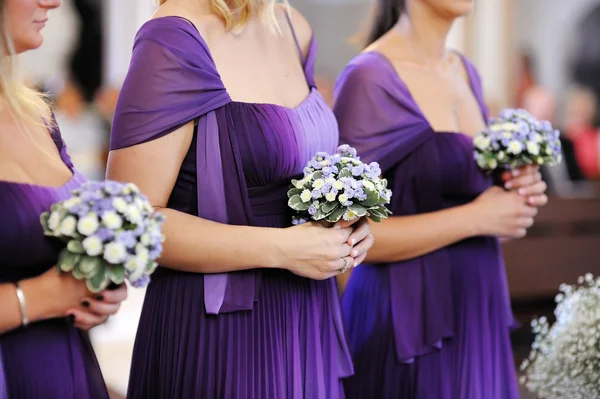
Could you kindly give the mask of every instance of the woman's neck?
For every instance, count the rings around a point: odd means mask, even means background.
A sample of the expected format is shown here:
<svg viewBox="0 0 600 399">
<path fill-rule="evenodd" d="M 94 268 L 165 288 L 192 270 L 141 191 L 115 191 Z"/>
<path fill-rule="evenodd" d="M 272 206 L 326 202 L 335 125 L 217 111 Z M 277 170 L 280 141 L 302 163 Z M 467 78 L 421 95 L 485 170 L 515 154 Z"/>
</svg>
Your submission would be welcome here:
<svg viewBox="0 0 600 399">
<path fill-rule="evenodd" d="M 437 63 L 443 61 L 446 55 L 445 48 L 446 40 L 453 23 L 455 19 L 449 19 L 437 13 L 428 6 L 420 2 L 414 2 L 412 6 L 404 13 L 396 25 L 394 29 L 407 39 L 418 54 L 415 54 L 426 63 Z"/>
</svg>

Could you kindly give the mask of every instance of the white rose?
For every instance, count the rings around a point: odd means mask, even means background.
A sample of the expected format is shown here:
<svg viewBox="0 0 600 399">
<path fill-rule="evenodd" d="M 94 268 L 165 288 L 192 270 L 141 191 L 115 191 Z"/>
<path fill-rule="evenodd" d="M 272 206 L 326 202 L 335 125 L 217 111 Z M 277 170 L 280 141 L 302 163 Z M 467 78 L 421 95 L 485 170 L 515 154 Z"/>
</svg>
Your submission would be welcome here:
<svg viewBox="0 0 600 399">
<path fill-rule="evenodd" d="M 332 202 L 336 200 L 336 194 L 332 192 L 331 192 L 327 194 L 326 195 L 325 197 L 328 202 Z"/>
<path fill-rule="evenodd" d="M 335 184 L 336 180 L 335 178 L 331 177 L 330 177 L 326 179 L 325 182 L 326 183 L 331 185 Z"/>
<path fill-rule="evenodd" d="M 86 238 L 82 241 L 82 244 L 86 252 L 89 256 L 97 256 L 101 254 L 103 249 L 103 245 L 102 240 L 95 236 L 91 236 Z"/>
<path fill-rule="evenodd" d="M 145 246 L 149 246 L 150 244 L 150 235 L 147 233 L 143 233 L 140 238 L 140 240 L 141 244 Z"/>
<path fill-rule="evenodd" d="M 316 189 L 320 189 L 324 186 L 325 182 L 323 179 L 318 179 L 313 182 L 313 187 Z"/>
<path fill-rule="evenodd" d="M 131 270 L 129 276 L 128 275 L 129 280 L 133 282 L 138 280 L 146 274 L 146 263 L 142 264 L 140 261 L 136 260 L 136 265 L 137 267 L 135 269 Z"/>
<path fill-rule="evenodd" d="M 136 256 L 131 256 L 125 263 L 125 269 L 129 271 L 130 272 L 134 272 L 137 270 L 143 270 L 146 265 L 146 264 L 141 261 L 141 259 Z"/>
<path fill-rule="evenodd" d="M 518 132 L 519 128 L 517 124 L 513 123 L 504 123 L 502 126 L 503 130 L 512 131 L 516 132 L 517 130 Z"/>
<path fill-rule="evenodd" d="M 72 237 L 75 232 L 75 230 L 77 225 L 77 221 L 74 216 L 68 216 L 64 219 L 63 219 L 60 225 L 59 229 L 59 233 L 64 236 L 67 236 Z"/>
<path fill-rule="evenodd" d="M 63 206 L 66 210 L 71 211 L 72 211 L 74 207 L 78 205 L 82 202 L 80 198 L 76 197 L 73 197 L 63 202 Z"/>
<path fill-rule="evenodd" d="M 140 244 L 137 244 L 135 250 L 136 248 L 136 257 L 140 258 L 146 264 L 149 260 L 149 253 L 148 249 L 144 246 Z"/>
<path fill-rule="evenodd" d="M 304 202 L 309 202 L 312 197 L 312 195 L 310 191 L 305 189 L 300 195 L 301 200 Z"/>
<path fill-rule="evenodd" d="M 95 233 L 99 227 L 99 223 L 96 214 L 92 213 L 85 216 L 78 221 L 77 225 L 77 229 L 79 233 L 85 236 L 89 236 Z"/>
<path fill-rule="evenodd" d="M 339 181 L 335 181 L 335 184 L 334 182 L 333 187 L 337 189 L 338 190 L 340 190 L 344 188 L 344 186 L 343 182 Z"/>
<path fill-rule="evenodd" d="M 477 136 L 476 136 L 474 140 L 474 144 L 478 149 L 483 150 L 487 149 L 490 145 L 491 142 L 489 138 L 479 135 Z"/>
<path fill-rule="evenodd" d="M 503 151 L 499 151 L 497 154 L 497 159 L 501 161 L 505 158 L 505 153 Z"/>
<path fill-rule="evenodd" d="M 537 143 L 541 143 L 543 140 L 543 138 L 541 134 L 537 133 L 535 133 L 534 136 L 533 141 Z"/>
<path fill-rule="evenodd" d="M 539 146 L 537 143 L 533 142 L 527 142 L 527 151 L 532 155 L 538 155 L 540 150 Z"/>
<path fill-rule="evenodd" d="M 108 262 L 112 264 L 121 264 L 125 260 L 127 253 L 125 246 L 121 243 L 117 242 L 111 242 L 105 246 L 104 253 L 104 259 Z"/>
<path fill-rule="evenodd" d="M 123 223 L 122 219 L 116 212 L 112 211 L 105 211 L 102 216 L 102 220 L 105 226 L 108 228 L 112 230 L 116 230 L 121 228 Z"/>
<path fill-rule="evenodd" d="M 52 212 L 48 220 L 48 228 L 52 231 L 56 231 L 59 226 L 60 220 L 60 216 L 58 212 Z"/>
<path fill-rule="evenodd" d="M 133 205 L 128 205 L 125 214 L 128 220 L 132 223 L 136 224 L 140 222 L 141 215 L 139 210 L 138 209 L 138 208 Z"/>
<path fill-rule="evenodd" d="M 125 212 L 127 207 L 127 203 L 123 198 L 117 197 L 118 198 L 114 198 L 112 202 L 112 205 L 118 212 L 123 213 Z"/>
<path fill-rule="evenodd" d="M 488 166 L 490 169 L 494 169 L 496 168 L 498 164 L 496 160 L 494 159 L 489 159 L 488 162 Z"/>
<path fill-rule="evenodd" d="M 375 185 L 370 181 L 369 180 L 365 180 L 363 181 L 363 185 L 366 189 L 370 190 L 374 190 L 375 189 Z"/>
<path fill-rule="evenodd" d="M 521 153 L 523 149 L 523 147 L 521 143 L 518 141 L 514 140 L 510 142 L 508 146 L 508 152 L 509 152 L 516 155 Z"/>
<path fill-rule="evenodd" d="M 340 195 L 339 195 L 338 199 L 340 203 L 344 203 L 348 201 L 349 200 L 347 195 L 346 194 L 342 194 Z"/>
</svg>

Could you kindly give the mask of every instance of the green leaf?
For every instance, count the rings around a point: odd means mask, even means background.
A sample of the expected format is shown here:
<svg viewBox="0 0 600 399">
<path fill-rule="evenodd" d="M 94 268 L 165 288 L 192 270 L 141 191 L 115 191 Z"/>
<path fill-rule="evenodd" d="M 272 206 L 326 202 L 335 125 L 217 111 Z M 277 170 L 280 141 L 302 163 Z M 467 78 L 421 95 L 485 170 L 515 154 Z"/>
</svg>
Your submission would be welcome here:
<svg viewBox="0 0 600 399">
<path fill-rule="evenodd" d="M 317 210 L 317 212 L 312 217 L 312 219 L 316 221 L 324 219 L 328 214 L 323 211 L 322 207 Z"/>
<path fill-rule="evenodd" d="M 365 190 L 365 194 L 367 194 L 367 198 L 364 201 L 360 202 L 360 205 L 365 206 L 363 207 L 369 208 L 378 204 L 380 197 L 378 193 L 376 191 L 372 190 Z"/>
<path fill-rule="evenodd" d="M 123 266 L 117 265 L 108 265 L 107 267 L 109 276 L 111 281 L 116 284 L 119 285 L 123 283 L 125 279 L 125 269 Z"/>
<path fill-rule="evenodd" d="M 43 212 L 40 216 L 40 221 L 44 231 L 44 233 L 49 233 L 50 231 L 48 224 L 49 216 L 50 216 L 49 212 Z"/>
<path fill-rule="evenodd" d="M 67 245 L 67 249 L 71 252 L 75 254 L 84 254 L 85 252 L 84 248 L 81 242 L 76 240 L 70 240 Z"/>
<path fill-rule="evenodd" d="M 328 216 L 327 216 L 326 220 L 333 223 L 337 223 L 342 217 L 346 211 L 347 208 L 343 207 L 340 207 L 335 210 Z"/>
<path fill-rule="evenodd" d="M 370 213 L 368 217 L 369 217 L 369 219 L 377 223 L 379 223 L 384 219 L 380 217 L 375 215 L 375 214 Z"/>
<path fill-rule="evenodd" d="M 366 208 L 362 206 L 357 204 L 354 204 L 349 207 L 349 210 L 355 214 L 359 217 L 362 217 L 367 215 L 367 210 Z"/>
<path fill-rule="evenodd" d="M 73 271 L 76 265 L 80 259 L 80 255 L 72 253 L 67 248 L 63 248 L 59 253 L 58 264 L 59 268 L 64 272 L 69 272 Z"/>
<path fill-rule="evenodd" d="M 321 171 L 318 171 L 313 174 L 312 181 L 319 179 L 320 179 L 324 176 L 323 175 Z"/>
<path fill-rule="evenodd" d="M 76 280 L 81 280 L 85 277 L 81 271 L 80 271 L 78 266 L 76 266 L 73 270 L 72 275 L 73 273 L 74 278 L 78 279 Z"/>
<path fill-rule="evenodd" d="M 291 188 L 287 193 L 288 198 L 290 198 L 295 195 L 299 195 L 301 194 L 303 190 L 298 188 Z"/>
<path fill-rule="evenodd" d="M 94 275 L 86 280 L 86 284 L 89 290 L 94 293 L 97 293 L 104 290 L 108 285 L 110 281 L 107 269 L 103 267 Z"/>
<path fill-rule="evenodd" d="M 310 207 L 310 203 L 305 203 L 301 200 L 300 195 L 294 195 L 289 199 L 288 204 L 291 208 L 297 211 L 306 211 Z"/>
<path fill-rule="evenodd" d="M 85 276 L 89 278 L 89 277 L 97 274 L 100 269 L 105 269 L 106 265 L 104 261 L 99 257 L 95 257 L 83 256 L 79 264 L 79 269 Z"/>
<path fill-rule="evenodd" d="M 352 174 L 350 169 L 346 167 L 340 171 L 339 176 L 340 178 L 347 177 L 352 177 Z"/>
<path fill-rule="evenodd" d="M 375 208 L 370 208 L 368 211 L 369 215 L 374 215 L 380 218 L 385 218 L 387 217 L 387 213 L 385 212 L 385 208 L 381 207 L 373 207 Z"/>
<path fill-rule="evenodd" d="M 337 202 L 327 202 L 323 204 L 320 208 L 320 209 L 323 213 L 327 215 L 334 211 L 340 204 L 336 201 Z"/>
</svg>

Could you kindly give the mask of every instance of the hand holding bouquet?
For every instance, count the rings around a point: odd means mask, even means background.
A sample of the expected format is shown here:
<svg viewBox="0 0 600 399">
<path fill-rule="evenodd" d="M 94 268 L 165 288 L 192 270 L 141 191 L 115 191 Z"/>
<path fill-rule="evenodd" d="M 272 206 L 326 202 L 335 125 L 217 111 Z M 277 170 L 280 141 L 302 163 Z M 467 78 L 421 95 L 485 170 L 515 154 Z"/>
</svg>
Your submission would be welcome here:
<svg viewBox="0 0 600 399">
<path fill-rule="evenodd" d="M 543 165 L 554 166 L 561 162 L 561 146 L 558 130 L 554 129 L 548 121 L 539 122 L 524 110 L 507 109 L 502 111 L 499 118 L 492 119 L 486 128 L 474 137 L 473 141 L 475 149 L 474 156 L 480 168 L 487 171 L 492 171 L 498 168 L 513 169 L 529 165 Z"/>
<path fill-rule="evenodd" d="M 58 267 L 61 272 L 71 272 L 76 279 L 85 279 L 89 290 L 94 293 L 106 289 L 111 282 L 118 285 L 123 284 L 126 279 L 134 286 L 142 287 L 148 284 L 150 276 L 157 266 L 156 259 L 161 255 L 164 238 L 160 230 L 164 219 L 161 214 L 153 214 L 152 206 L 135 185 L 106 181 L 104 182 L 88 182 L 74 191 L 71 198 L 53 205 L 50 211 L 41 214 L 41 221 L 45 235 L 56 237 L 65 242 L 66 246 L 59 254 Z"/>
<path fill-rule="evenodd" d="M 342 219 L 349 221 L 365 216 L 378 223 L 392 213 L 384 206 L 389 204 L 392 193 L 387 187 L 387 181 L 380 178 L 381 170 L 376 162 L 366 164 L 360 161 L 355 149 L 347 145 L 343 145 L 338 148 L 336 153 L 332 155 L 322 152 L 317 153 L 309 162 L 304 171 L 304 177 L 300 180 L 292 180 L 292 187 L 288 192 L 289 206 L 299 213 L 293 220 L 294 224 L 304 223 L 310 219 L 317 221 L 322 220 L 335 223 Z"/>
<path fill-rule="evenodd" d="M 544 316 L 532 322 L 533 332 L 536 334 L 529 359 L 524 361 L 521 368 L 525 373 L 520 382 L 541 398 L 564 399 L 579 399 L 600 398 L 600 278 L 594 278 L 590 273 L 584 277 L 580 277 L 577 286 L 562 284 L 556 299 L 557 305 L 555 312 L 556 321 L 551 327 Z"/>
</svg>

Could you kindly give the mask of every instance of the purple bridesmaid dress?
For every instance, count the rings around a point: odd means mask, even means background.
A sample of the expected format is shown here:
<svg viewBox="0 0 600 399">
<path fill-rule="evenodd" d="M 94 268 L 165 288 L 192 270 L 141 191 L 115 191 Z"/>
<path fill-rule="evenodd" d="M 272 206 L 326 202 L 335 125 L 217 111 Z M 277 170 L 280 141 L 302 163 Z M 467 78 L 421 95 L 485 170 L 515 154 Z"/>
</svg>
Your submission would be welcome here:
<svg viewBox="0 0 600 399">
<path fill-rule="evenodd" d="M 353 372 L 344 337 L 340 303 L 335 280 L 317 281 L 299 277 L 285 270 L 256 269 L 242 272 L 215 274 L 187 273 L 159 267 L 148 288 L 135 343 L 128 398 L 290 398 L 334 399 L 343 397 L 342 379 Z M 183 162 L 168 204 L 169 208 L 222 223 L 280 228 L 290 226 L 291 217 L 286 194 L 291 179 L 302 173 L 303 167 L 316 151 L 334 151 L 339 140 L 336 119 L 314 86 L 313 73 L 316 51 L 314 41 L 303 64 L 310 95 L 296 107 L 291 108 L 270 104 L 244 103 L 232 101 L 222 83 L 207 45 L 191 22 L 179 17 L 164 17 L 148 21 L 139 31 L 135 41 L 131 66 L 118 102 L 111 138 L 112 151 L 162 137 L 193 120 L 196 125 L 192 143 Z"/>
<path fill-rule="evenodd" d="M 348 340 L 355 367 L 355 375 L 344 382 L 348 398 L 456 399 L 509 399 L 519 397 L 509 335 L 513 322 L 500 244 L 495 237 L 473 237 L 419 257 L 390 264 L 362 265 L 354 270 L 347 285 L 342 302 Z M 345 69 L 336 86 L 336 101 L 334 109 L 340 128 L 341 142 L 355 146 L 365 161 L 378 161 L 393 190 L 391 209 L 396 217 L 436 211 L 468 203 L 493 184 L 491 178 L 479 170 L 473 159 L 472 138 L 457 132 L 435 132 L 392 65 L 378 52 L 368 52 L 357 56 Z M 487 121 L 480 79 L 474 66 L 463 58 L 473 92 Z"/>
<path fill-rule="evenodd" d="M 0 374 L 4 368 L 4 376 L 0 375 L 0 398 L 19 399 L 67 399 L 108 398 L 106 387 L 90 342 L 82 331 L 70 325 L 63 318 L 38 322 L 0 335 L 0 357 L 4 366 L 0 362 Z M 57 240 L 44 236 L 40 221 L 40 214 L 50 209 L 52 204 L 70 197 L 72 191 L 84 182 L 85 178 L 74 169 L 58 129 L 54 128 L 51 133 L 63 161 L 73 171 L 73 177 L 61 187 L 55 187 L 0 181 L 0 218 L 2 225 L 0 232 L 0 282 L 8 283 L 40 275 L 56 264 L 62 244 Z"/>
</svg>

